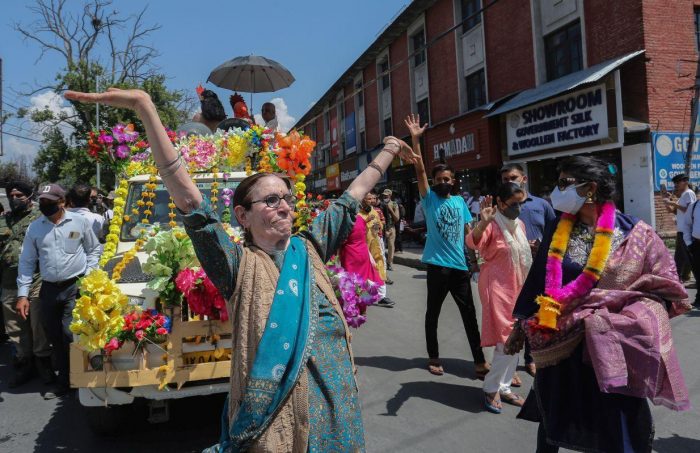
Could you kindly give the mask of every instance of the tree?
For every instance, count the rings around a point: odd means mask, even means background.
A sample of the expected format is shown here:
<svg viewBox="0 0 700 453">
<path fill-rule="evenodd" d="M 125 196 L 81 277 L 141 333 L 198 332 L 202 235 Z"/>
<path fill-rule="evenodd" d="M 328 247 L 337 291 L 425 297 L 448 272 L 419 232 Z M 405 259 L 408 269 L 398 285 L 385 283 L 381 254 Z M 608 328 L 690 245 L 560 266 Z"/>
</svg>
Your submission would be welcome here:
<svg viewBox="0 0 700 453">
<path fill-rule="evenodd" d="M 95 166 L 80 148 L 71 147 L 67 144 L 63 134 L 58 127 L 52 127 L 44 133 L 43 143 L 33 164 L 33 168 L 39 181 L 44 182 L 59 182 L 68 187 L 77 182 L 92 183 L 94 180 Z"/>
<path fill-rule="evenodd" d="M 35 0 L 35 4 L 29 7 L 37 19 L 29 24 L 14 23 L 14 28 L 28 40 L 37 43 L 42 51 L 39 58 L 49 51 L 59 53 L 65 60 L 65 67 L 59 71 L 54 81 L 25 95 L 30 96 L 42 90 L 49 89 L 59 94 L 66 90 L 95 91 L 98 79 L 101 90 L 110 86 L 122 88 L 142 88 L 150 94 L 165 125 L 174 128 L 187 119 L 195 100 L 181 91 L 167 90 L 165 76 L 159 73 L 154 61 L 158 54 L 148 43 L 151 34 L 159 29 L 159 25 L 145 25 L 144 20 L 146 7 L 138 13 L 125 17 L 111 7 L 112 1 L 92 0 L 85 3 L 80 10 L 69 10 L 75 3 L 64 0 Z M 71 102 L 72 111 L 57 113 L 49 109 L 33 110 L 20 109 L 16 114 L 44 126 L 45 144 L 33 168 L 47 180 L 63 179 L 88 182 L 84 178 L 94 172 L 94 165 L 87 171 L 89 161 L 84 152 L 87 133 L 97 126 L 95 106 Z M 134 123 L 139 131 L 144 129 L 133 111 L 101 106 L 99 122 L 102 127 L 121 123 Z M 56 134 L 60 133 L 59 126 L 70 129 L 75 140 L 75 147 L 61 145 Z M 104 187 L 113 187 L 114 176 L 104 173 Z M 67 159 L 55 163 L 49 160 L 59 157 Z M 57 175 L 55 169 L 60 169 L 62 173 Z"/>
<path fill-rule="evenodd" d="M 19 180 L 26 181 L 32 183 L 29 173 L 29 168 L 25 156 L 20 156 L 18 159 L 0 164 L 0 187 L 3 188 L 7 187 L 11 182 Z"/>
</svg>

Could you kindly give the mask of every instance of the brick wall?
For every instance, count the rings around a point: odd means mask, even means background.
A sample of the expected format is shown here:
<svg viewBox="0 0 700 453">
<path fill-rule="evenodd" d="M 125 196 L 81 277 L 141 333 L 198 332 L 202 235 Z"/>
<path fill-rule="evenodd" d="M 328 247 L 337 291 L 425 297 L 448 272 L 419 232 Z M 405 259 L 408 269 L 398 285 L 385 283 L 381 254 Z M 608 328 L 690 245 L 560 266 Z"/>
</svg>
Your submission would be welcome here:
<svg viewBox="0 0 700 453">
<path fill-rule="evenodd" d="M 695 62 L 684 62 L 680 60 L 695 60 L 697 56 L 695 46 L 693 1 L 676 1 L 652 0 L 644 2 L 643 15 L 647 64 L 647 85 L 649 112 L 649 119 L 653 130 L 684 131 L 689 128 L 689 102 L 692 95 L 691 91 L 678 91 L 692 86 L 696 66 Z M 679 73 L 692 75 L 689 77 L 679 77 Z"/>
<path fill-rule="evenodd" d="M 367 148 L 371 149 L 380 143 L 380 138 L 378 121 L 378 102 L 377 83 L 376 82 L 366 86 L 364 93 L 365 107 L 365 122 L 366 140 Z M 363 75 L 365 83 L 376 78 L 376 65 L 373 63 L 364 68 Z"/>
<path fill-rule="evenodd" d="M 484 21 L 486 70 L 488 81 L 489 100 L 496 100 L 504 96 L 520 90 L 531 88 L 536 85 L 530 1 L 508 1 L 498 3 L 488 9 L 485 14 Z"/>
<path fill-rule="evenodd" d="M 404 119 L 411 111 L 411 99 L 410 92 L 411 88 L 409 76 L 410 66 L 407 62 L 402 65 L 391 72 L 392 108 L 392 125 L 393 135 L 399 137 L 404 137 L 409 134 L 408 130 L 404 123 Z M 408 56 L 408 45 L 407 34 L 405 32 L 390 45 L 390 60 L 393 66 L 396 62 L 405 61 Z"/>
<path fill-rule="evenodd" d="M 431 123 L 436 124 L 459 114 L 459 105 L 456 51 L 456 46 L 454 34 L 450 34 L 436 43 L 428 49 L 427 54 L 429 73 L 430 110 Z M 425 12 L 425 22 L 427 42 L 429 42 L 436 36 L 454 25 L 453 0 L 440 0 Z"/>
<path fill-rule="evenodd" d="M 354 91 L 354 86 L 352 82 L 344 87 L 345 107 L 346 116 L 347 115 L 355 111 L 355 106 L 353 93 Z"/>
</svg>

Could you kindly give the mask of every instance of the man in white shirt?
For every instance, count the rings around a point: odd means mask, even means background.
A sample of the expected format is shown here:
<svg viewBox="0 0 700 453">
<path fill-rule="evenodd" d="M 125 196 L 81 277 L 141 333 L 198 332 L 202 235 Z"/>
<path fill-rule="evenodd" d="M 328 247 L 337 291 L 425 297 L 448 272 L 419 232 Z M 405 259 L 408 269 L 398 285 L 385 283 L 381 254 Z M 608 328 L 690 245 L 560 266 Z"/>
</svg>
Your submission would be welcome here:
<svg viewBox="0 0 700 453">
<path fill-rule="evenodd" d="M 697 201 L 689 205 L 685 216 L 687 225 L 691 232 L 691 243 L 688 248 L 692 272 L 697 282 L 697 280 L 700 275 L 700 205 Z M 700 310 L 700 291 L 697 291 L 693 305 Z"/>
<path fill-rule="evenodd" d="M 270 102 L 267 102 L 262 105 L 261 110 L 261 115 L 265 124 L 265 128 L 277 131 L 279 127 L 278 125 L 278 121 L 276 117 L 276 108 L 274 104 Z"/>
<path fill-rule="evenodd" d="M 97 268 L 101 249 L 90 222 L 87 218 L 77 213 L 70 212 L 64 209 L 65 199 L 65 191 L 58 184 L 50 184 L 39 187 L 39 209 L 43 215 L 30 224 L 23 241 L 18 270 L 17 285 L 17 301 L 16 310 L 25 320 L 29 314 L 30 306 L 28 297 L 38 263 L 43 285 L 39 293 L 41 318 L 46 336 L 51 343 L 54 361 L 58 374 L 56 388 L 43 394 L 45 399 L 55 398 L 69 392 L 69 348 L 74 336 L 69 329 L 72 318 L 72 312 L 78 292 L 77 282 L 80 277 Z"/>
<path fill-rule="evenodd" d="M 480 205 L 484 198 L 481 194 L 480 188 L 474 188 L 471 195 L 467 201 L 467 204 L 474 220 L 478 220 L 480 212 Z"/>
<path fill-rule="evenodd" d="M 104 244 L 104 228 L 105 216 L 91 211 L 88 206 L 91 202 L 92 190 L 90 186 L 83 184 L 76 184 L 67 192 L 66 200 L 69 211 L 76 213 L 84 217 L 89 221 L 93 231 L 100 242 Z"/>
<path fill-rule="evenodd" d="M 671 179 L 674 184 L 674 192 L 678 199 L 677 201 L 665 200 L 667 210 L 675 214 L 676 218 L 677 233 L 675 247 L 675 253 L 674 257 L 679 277 L 683 281 L 688 281 L 691 268 L 688 247 L 692 244 L 691 226 L 689 220 L 685 217 L 689 215 L 688 208 L 696 199 L 695 193 L 689 188 L 689 177 L 685 174 L 678 174 Z"/>
</svg>

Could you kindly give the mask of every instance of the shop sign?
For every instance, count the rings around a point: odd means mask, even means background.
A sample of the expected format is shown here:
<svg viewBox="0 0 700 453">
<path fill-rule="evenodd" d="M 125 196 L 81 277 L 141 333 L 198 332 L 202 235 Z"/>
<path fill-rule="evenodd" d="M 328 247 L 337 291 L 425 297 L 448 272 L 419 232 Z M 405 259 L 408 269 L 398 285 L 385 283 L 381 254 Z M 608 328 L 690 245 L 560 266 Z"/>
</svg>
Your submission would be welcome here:
<svg viewBox="0 0 700 453">
<path fill-rule="evenodd" d="M 354 111 L 345 116 L 345 139 L 346 149 L 345 153 L 346 155 L 354 153 L 356 150 L 356 138 L 355 115 Z"/>
<path fill-rule="evenodd" d="M 449 140 L 439 143 L 433 145 L 433 152 L 435 161 L 440 160 L 440 149 L 444 150 L 444 157 L 447 158 L 467 153 L 475 150 L 475 142 L 473 133 L 469 133 L 464 135 L 450 138 Z M 454 125 L 450 125 L 451 133 L 454 133 Z"/>
<path fill-rule="evenodd" d="M 334 157 L 338 157 L 339 153 L 339 148 L 338 123 L 336 117 L 332 117 L 330 125 L 331 131 L 331 155 Z"/>
<path fill-rule="evenodd" d="M 326 177 L 327 189 L 333 191 L 331 190 L 336 190 L 340 189 L 340 175 L 339 164 L 335 164 L 329 165 L 326 169 Z"/>
<path fill-rule="evenodd" d="M 321 178 L 314 181 L 314 189 L 326 190 L 327 182 L 325 178 Z"/>
<path fill-rule="evenodd" d="M 585 89 L 573 92 L 535 104 L 507 114 L 506 119 L 506 126 L 508 145 L 508 152 L 510 156 L 535 152 L 552 148 L 568 146 L 605 138 L 609 136 L 607 112 L 606 92 L 605 83 Z"/>
<path fill-rule="evenodd" d="M 356 169 L 352 170 L 345 171 L 345 170 L 341 171 L 341 174 L 340 178 L 342 183 L 353 180 L 354 179 L 359 175 L 359 171 Z"/>
<path fill-rule="evenodd" d="M 663 132 L 652 133 L 652 141 L 654 149 L 654 183 L 656 192 L 661 190 L 661 185 L 665 185 L 670 190 L 673 186 L 672 179 L 675 175 L 685 173 L 685 160 L 688 149 L 689 137 L 689 133 Z M 698 153 L 698 137 L 696 137 L 695 143 L 693 148 L 690 169 L 690 184 L 700 184 L 700 156 Z"/>
</svg>

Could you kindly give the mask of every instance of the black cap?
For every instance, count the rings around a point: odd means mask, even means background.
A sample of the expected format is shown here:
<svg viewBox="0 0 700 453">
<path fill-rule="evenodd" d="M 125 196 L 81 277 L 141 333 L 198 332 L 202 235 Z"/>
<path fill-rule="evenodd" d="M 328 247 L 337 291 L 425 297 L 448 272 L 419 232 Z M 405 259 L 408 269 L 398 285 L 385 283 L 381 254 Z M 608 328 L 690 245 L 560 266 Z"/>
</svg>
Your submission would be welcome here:
<svg viewBox="0 0 700 453">
<path fill-rule="evenodd" d="M 685 173 L 681 173 L 676 175 L 672 178 L 672 182 L 674 183 L 678 183 L 684 181 L 688 181 L 689 179 L 688 175 L 685 174 Z"/>
</svg>

